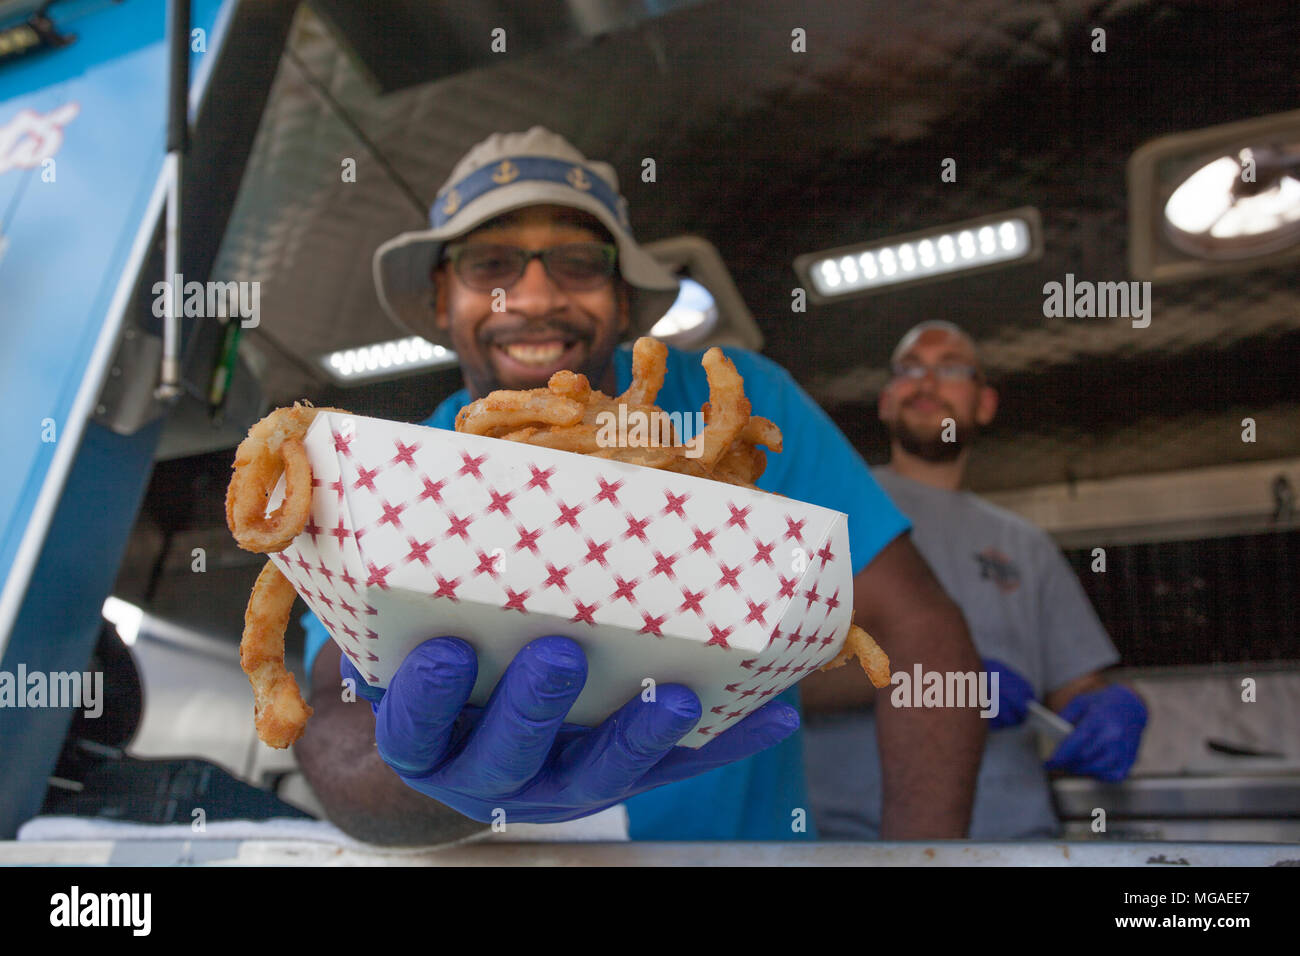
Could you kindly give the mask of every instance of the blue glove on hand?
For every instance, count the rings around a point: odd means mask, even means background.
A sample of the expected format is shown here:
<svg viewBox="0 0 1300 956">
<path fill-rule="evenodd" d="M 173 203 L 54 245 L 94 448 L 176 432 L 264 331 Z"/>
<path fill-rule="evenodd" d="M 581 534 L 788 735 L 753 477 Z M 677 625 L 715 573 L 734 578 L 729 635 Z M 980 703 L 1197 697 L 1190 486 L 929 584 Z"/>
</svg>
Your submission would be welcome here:
<svg viewBox="0 0 1300 956">
<path fill-rule="evenodd" d="M 1134 692 L 1124 687 L 1113 685 L 1100 690 L 1076 695 L 1062 711 L 1060 716 L 1075 725 L 1075 731 L 1060 744 L 1045 765 L 1048 770 L 1063 770 L 1094 777 L 1103 781 L 1118 782 L 1125 778 L 1136 759 L 1141 737 L 1148 715 L 1146 707 Z"/>
<path fill-rule="evenodd" d="M 989 719 L 991 729 L 999 729 L 1020 724 L 1026 717 L 1028 703 L 1034 699 L 1034 691 L 1028 680 L 1002 662 L 995 659 L 984 659 L 982 663 L 984 670 L 991 674 L 996 671 L 999 676 L 999 708 L 997 714 Z"/>
<path fill-rule="evenodd" d="M 354 680 L 358 694 L 370 701 L 377 718 L 376 741 L 380 756 L 408 786 L 473 819 L 490 823 L 495 809 L 504 810 L 507 822 L 562 822 L 592 814 L 656 786 L 681 780 L 747 757 L 781 741 L 799 728 L 798 711 L 782 702 L 770 702 L 698 750 L 674 747 L 701 716 L 700 700 L 688 688 L 673 684 L 656 685 L 654 702 L 644 702 L 640 694 L 594 729 L 567 724 L 563 720 L 585 684 L 588 665 L 579 644 L 565 637 L 542 637 L 525 646 L 508 666 L 484 708 L 466 704 L 478 675 L 475 651 L 459 637 L 428 640 L 410 653 L 385 691 L 368 686 L 345 655 L 340 662 L 341 676 Z"/>
</svg>

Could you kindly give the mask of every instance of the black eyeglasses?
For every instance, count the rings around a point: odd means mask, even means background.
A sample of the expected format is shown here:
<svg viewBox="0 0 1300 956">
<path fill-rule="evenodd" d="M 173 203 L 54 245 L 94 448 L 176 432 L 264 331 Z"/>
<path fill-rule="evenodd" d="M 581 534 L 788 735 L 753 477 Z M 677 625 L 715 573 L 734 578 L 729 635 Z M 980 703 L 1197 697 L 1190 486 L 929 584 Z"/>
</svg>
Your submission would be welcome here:
<svg viewBox="0 0 1300 956">
<path fill-rule="evenodd" d="M 548 275 L 560 287 L 568 291 L 592 291 L 604 285 L 614 273 L 617 254 L 617 246 L 607 243 L 585 242 L 559 245 L 540 250 L 529 250 L 507 245 L 472 243 L 453 244 L 446 247 L 446 258 L 462 282 L 475 291 L 490 293 L 498 288 L 507 289 L 519 280 L 533 259 L 540 259 Z"/>
<path fill-rule="evenodd" d="M 894 378 L 916 382 L 922 381 L 932 370 L 938 380 L 947 382 L 974 381 L 979 379 L 979 371 L 974 365 L 950 363 L 933 366 L 928 366 L 918 363 L 906 362 L 893 365 L 891 369 Z"/>
</svg>

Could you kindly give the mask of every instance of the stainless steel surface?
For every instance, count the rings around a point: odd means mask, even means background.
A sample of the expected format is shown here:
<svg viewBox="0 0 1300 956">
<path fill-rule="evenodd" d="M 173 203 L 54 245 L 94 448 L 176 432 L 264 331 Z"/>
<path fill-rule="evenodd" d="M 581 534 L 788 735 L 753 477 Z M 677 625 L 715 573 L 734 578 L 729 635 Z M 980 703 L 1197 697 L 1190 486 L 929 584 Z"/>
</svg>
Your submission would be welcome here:
<svg viewBox="0 0 1300 956">
<path fill-rule="evenodd" d="M 698 4 L 704 0 L 531 0 L 527 4 L 508 0 L 454 0 L 437 3 L 357 3 L 353 0 L 317 0 L 311 5 L 351 43 L 370 76 L 386 92 L 469 70 L 489 68 L 511 57 L 577 46 L 588 40 L 648 22 Z"/>
<path fill-rule="evenodd" d="M 1014 512 L 1050 534 L 1061 548 L 1154 542 L 1285 531 L 1300 528 L 1300 516 L 1278 515 L 1273 488 L 1282 480 L 1291 485 L 1300 484 L 1300 457 L 1272 461 L 1225 465 L 1174 472 L 1045 485 L 986 495 L 989 501 Z"/>
<path fill-rule="evenodd" d="M 1126 820 L 1107 820 L 1107 831 L 1103 837 L 1091 831 L 1091 823 L 1080 821 L 1069 821 L 1064 824 L 1062 836 L 1065 840 L 1145 841 L 1168 842 L 1293 844 L 1300 846 L 1300 819 L 1270 819 L 1262 820 L 1240 819 L 1176 820 Z"/>
<path fill-rule="evenodd" d="M 259 742 L 254 724 L 253 698 L 248 679 L 240 669 L 238 647 L 217 635 L 145 613 L 130 647 L 143 684 L 144 709 L 140 725 L 127 750 L 131 756 L 144 759 L 193 758 L 209 761 L 254 786 L 265 786 L 268 776 L 289 774 L 276 793 L 285 801 L 316 815 L 324 812 L 298 773 L 293 751 L 273 749 Z M 307 685 L 298 659 L 291 652 L 288 665 L 301 686 Z"/>
<path fill-rule="evenodd" d="M 1096 807 L 1105 808 L 1108 817 L 1153 818 L 1300 818 L 1300 773 L 1275 775 L 1178 776 L 1135 778 L 1115 785 L 1082 779 L 1058 780 L 1052 785 L 1062 818 L 1088 819 Z"/>
<path fill-rule="evenodd" d="M 124 329 L 94 410 L 94 421 L 121 435 L 133 434 L 145 425 L 166 413 L 168 407 L 159 401 L 155 393 L 159 369 L 164 359 L 165 340 L 146 332 L 132 322 Z"/>
<path fill-rule="evenodd" d="M 144 841 L 42 842 L 0 843 L 0 865 L 31 864 L 108 864 L 127 861 L 134 865 L 181 863 L 266 865 L 505 866 L 922 866 L 934 867 L 1001 866 L 1089 867 L 1102 866 L 1187 867 L 1300 865 L 1300 846 L 1251 844 L 1058 842 L 1021 844 L 949 842 L 859 844 L 649 843 L 521 844 L 490 838 L 440 849 L 399 851 L 306 840 L 222 841 L 210 852 L 201 852 L 202 841 L 185 839 Z"/>
</svg>

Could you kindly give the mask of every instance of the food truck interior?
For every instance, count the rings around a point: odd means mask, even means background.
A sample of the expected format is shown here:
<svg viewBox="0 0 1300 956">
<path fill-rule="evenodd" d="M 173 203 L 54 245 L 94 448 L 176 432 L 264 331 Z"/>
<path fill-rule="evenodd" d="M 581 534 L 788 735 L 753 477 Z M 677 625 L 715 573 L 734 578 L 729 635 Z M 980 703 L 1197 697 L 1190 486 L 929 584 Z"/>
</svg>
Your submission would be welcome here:
<svg viewBox="0 0 1300 956">
<path fill-rule="evenodd" d="M 1300 841 L 1300 291 L 1300 85 L 1295 68 L 1300 22 L 1289 2 L 1226 5 L 1190 0 L 797 4 L 780 0 L 418 3 L 233 2 L 194 6 L 225 26 L 210 28 L 213 63 L 193 76 L 178 239 L 186 279 L 258 284 L 257 324 L 201 318 L 181 322 L 179 396 L 155 393 L 166 334 L 151 291 L 168 266 L 165 202 L 142 202 L 122 227 L 121 248 L 143 234 L 138 255 L 95 282 L 124 291 L 80 320 L 88 341 L 112 324 L 109 346 L 73 367 L 49 360 L 71 389 L 94 382 L 78 455 L 18 477 L 53 497 L 5 516 L 12 545 L 4 670 L 53 645 L 45 667 L 104 672 L 108 720 L 55 716 L 4 735 L 2 840 L 68 838 L 68 820 L 179 823 L 319 817 L 321 808 L 291 755 L 259 744 L 238 647 L 250 585 L 265 559 L 238 549 L 225 525 L 224 496 L 236 443 L 265 411 L 303 399 L 369 416 L 417 423 L 462 382 L 452 353 L 384 346 L 404 337 L 377 302 L 370 256 L 386 238 L 421 226 L 454 161 L 490 133 L 546 126 L 617 169 L 639 239 L 709 294 L 680 306 L 663 335 L 693 348 L 726 342 L 758 349 L 788 369 L 873 465 L 888 458 L 888 437 L 875 412 L 894 343 L 919 320 L 953 320 L 977 340 L 1002 406 L 971 452 L 967 488 L 1043 527 L 1064 551 L 1122 657 L 1122 676 L 1144 696 L 1151 715 L 1134 773 L 1121 785 L 1063 776 L 1052 787 L 1067 839 L 1121 848 L 1132 840 L 1276 844 Z M 1001 226 L 1018 222 L 1015 256 L 965 270 L 874 280 L 856 254 L 874 249 L 873 273 L 906 242 Z M 22 288 L 20 226 L 41 171 L 5 157 L 0 136 L 0 199 L 17 204 L 9 251 L 0 251 L 0 285 Z M 0 64 L 0 85 L 30 58 L 70 56 L 109 20 L 144 6 L 153 25 L 142 44 L 161 48 L 163 4 L 132 0 L 64 26 L 77 40 Z M 53 110 L 58 87 L 0 88 L 0 129 L 22 109 Z M 1069 293 L 1083 282 L 1122 284 L 1128 307 L 1108 312 L 1104 291 L 1089 308 Z M 63 508 L 76 496 L 119 517 L 80 534 Z M 28 20 L 36 4 L 0 3 L 0 25 Z M 288 659 L 301 669 L 303 630 L 289 626 Z M 1105 833 L 1092 825 L 1100 796 L 1112 809 Z"/>
</svg>

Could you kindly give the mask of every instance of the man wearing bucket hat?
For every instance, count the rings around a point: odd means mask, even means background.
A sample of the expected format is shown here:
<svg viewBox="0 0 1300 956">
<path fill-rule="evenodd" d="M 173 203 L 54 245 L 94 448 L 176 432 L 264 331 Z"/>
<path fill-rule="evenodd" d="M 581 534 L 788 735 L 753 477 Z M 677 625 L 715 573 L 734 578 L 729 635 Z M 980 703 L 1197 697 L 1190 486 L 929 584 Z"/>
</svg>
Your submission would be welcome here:
<svg viewBox="0 0 1300 956">
<path fill-rule="evenodd" d="M 409 655 L 385 692 L 368 689 L 313 616 L 306 615 L 307 657 L 317 714 L 297 748 L 300 763 L 331 819 L 353 836 L 379 843 L 431 843 L 463 836 L 489 822 L 556 823 L 625 805 L 630 836 L 639 839 L 809 839 L 795 687 L 697 751 L 673 746 L 700 718 L 699 700 L 682 685 L 658 685 L 654 701 L 635 698 L 596 729 L 563 723 L 587 676 L 581 647 L 565 636 L 540 637 L 518 653 L 483 709 L 465 704 L 476 677 L 476 654 L 465 641 L 438 632 Z M 451 429 L 460 407 L 496 388 L 539 388 L 559 369 L 579 371 L 608 394 L 620 394 L 631 381 L 631 353 L 620 341 L 646 332 L 674 301 L 678 281 L 636 244 L 612 166 L 588 160 L 561 137 L 538 126 L 524 133 L 493 135 L 470 151 L 435 197 L 429 229 L 400 235 L 377 249 L 374 264 L 379 301 L 401 327 L 456 350 L 467 386 L 444 401 L 424 424 Z M 781 426 L 787 441 L 758 484 L 769 490 L 848 514 L 857 620 L 881 642 L 897 669 L 976 670 L 979 664 L 962 617 L 908 540 L 908 521 L 886 497 L 847 440 L 783 369 L 754 353 L 728 348 L 755 409 Z M 974 709 L 897 710 L 879 720 L 885 775 L 886 838 L 960 838 L 966 831 L 985 730 Z M 709 394 L 699 355 L 672 350 L 658 404 L 669 412 L 696 412 Z M 849 706 L 867 698 L 861 673 L 856 681 L 827 684 L 821 695 Z M 338 674 L 352 678 L 371 708 L 339 701 Z"/>
</svg>

